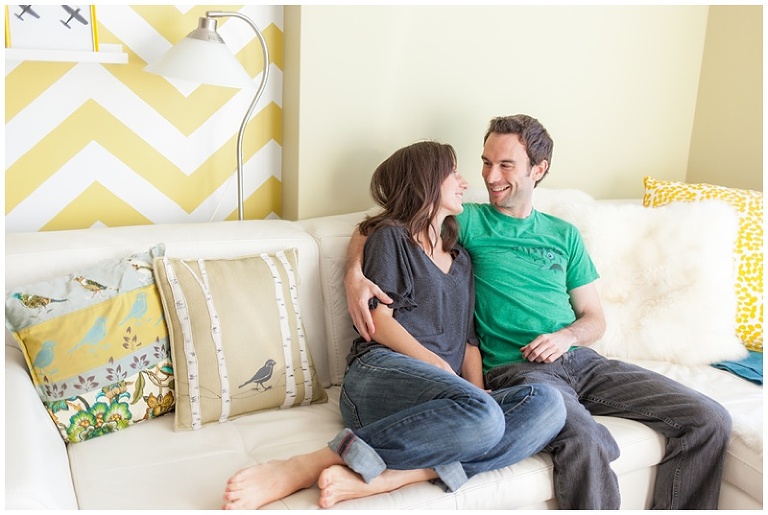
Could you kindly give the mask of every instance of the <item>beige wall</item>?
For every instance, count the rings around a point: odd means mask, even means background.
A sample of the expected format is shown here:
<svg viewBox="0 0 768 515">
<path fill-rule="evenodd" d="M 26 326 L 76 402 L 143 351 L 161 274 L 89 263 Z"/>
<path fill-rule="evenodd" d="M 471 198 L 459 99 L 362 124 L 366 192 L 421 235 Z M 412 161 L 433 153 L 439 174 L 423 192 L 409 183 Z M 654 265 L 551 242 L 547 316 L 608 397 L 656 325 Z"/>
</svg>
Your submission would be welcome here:
<svg viewBox="0 0 768 515">
<path fill-rule="evenodd" d="M 555 139 L 555 155 L 545 186 L 582 189 L 599 198 L 641 197 L 644 174 L 685 181 L 707 23 L 708 6 L 482 6 L 287 6 L 285 12 L 284 134 L 283 151 L 283 217 L 293 219 L 347 212 L 371 206 L 367 185 L 374 167 L 397 148 L 427 137 L 453 144 L 458 152 L 460 170 L 473 185 L 482 185 L 479 167 L 482 137 L 490 117 L 524 112 L 540 118 Z"/>
<path fill-rule="evenodd" d="M 687 182 L 706 182 L 730 187 L 759 190 L 763 189 L 763 154 L 762 150 L 763 132 L 762 78 L 763 74 L 762 6 L 712 6 L 709 13 L 704 56 L 687 175 Z"/>
</svg>

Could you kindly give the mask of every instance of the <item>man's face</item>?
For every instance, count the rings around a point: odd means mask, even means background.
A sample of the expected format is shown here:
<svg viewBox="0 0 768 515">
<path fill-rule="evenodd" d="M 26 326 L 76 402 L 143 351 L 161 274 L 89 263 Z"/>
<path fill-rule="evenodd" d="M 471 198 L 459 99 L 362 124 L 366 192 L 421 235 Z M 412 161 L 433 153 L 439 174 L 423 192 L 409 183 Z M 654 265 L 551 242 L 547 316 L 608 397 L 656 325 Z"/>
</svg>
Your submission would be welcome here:
<svg viewBox="0 0 768 515">
<path fill-rule="evenodd" d="M 490 202 L 499 209 L 511 208 L 522 205 L 527 205 L 530 201 L 535 184 L 543 175 L 542 169 L 547 170 L 541 165 L 531 166 L 525 147 L 521 142 L 517 134 L 505 134 L 491 133 L 485 143 L 482 156 L 483 167 L 482 173 L 489 195 Z"/>
</svg>

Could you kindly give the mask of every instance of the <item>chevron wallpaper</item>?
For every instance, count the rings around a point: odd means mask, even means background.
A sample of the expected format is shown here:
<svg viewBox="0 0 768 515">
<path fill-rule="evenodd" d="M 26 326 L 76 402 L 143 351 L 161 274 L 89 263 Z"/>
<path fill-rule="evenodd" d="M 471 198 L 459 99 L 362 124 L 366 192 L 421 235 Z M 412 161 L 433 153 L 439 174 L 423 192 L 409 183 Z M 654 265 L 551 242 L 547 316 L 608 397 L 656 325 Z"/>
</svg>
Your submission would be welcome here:
<svg viewBox="0 0 768 515">
<path fill-rule="evenodd" d="M 96 14 L 99 44 L 121 44 L 130 61 L 126 64 L 71 63 L 6 60 L 5 89 L 5 198 L 6 232 L 56 230 L 94 227 L 236 219 L 236 135 L 255 91 L 174 82 L 143 71 L 143 67 L 192 30 L 207 10 L 238 11 L 252 18 L 263 34 L 271 54 L 268 85 L 247 127 L 243 146 L 245 219 L 256 219 L 281 216 L 283 6 L 236 6 L 119 6 L 97 5 Z M 259 42 L 248 24 L 239 19 L 219 19 L 219 33 L 257 82 L 264 66 Z"/>
</svg>

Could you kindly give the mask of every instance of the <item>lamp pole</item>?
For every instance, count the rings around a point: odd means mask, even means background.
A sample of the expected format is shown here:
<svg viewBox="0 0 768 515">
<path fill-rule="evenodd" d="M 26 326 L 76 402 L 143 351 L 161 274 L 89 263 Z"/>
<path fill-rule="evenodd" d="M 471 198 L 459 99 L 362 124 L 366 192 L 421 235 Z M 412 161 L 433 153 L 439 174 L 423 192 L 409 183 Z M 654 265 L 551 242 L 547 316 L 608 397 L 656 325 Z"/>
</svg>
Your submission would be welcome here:
<svg viewBox="0 0 768 515">
<path fill-rule="evenodd" d="M 254 110 L 266 86 L 270 64 L 266 41 L 258 28 L 250 18 L 238 12 L 214 11 L 207 11 L 205 17 L 212 18 L 234 17 L 242 20 L 249 24 L 256 34 L 261 44 L 264 63 L 264 68 L 260 85 L 246 113 L 239 130 L 237 140 L 237 190 L 238 220 L 244 220 L 243 179 L 243 162 L 242 151 L 244 132 L 250 117 Z"/>
</svg>

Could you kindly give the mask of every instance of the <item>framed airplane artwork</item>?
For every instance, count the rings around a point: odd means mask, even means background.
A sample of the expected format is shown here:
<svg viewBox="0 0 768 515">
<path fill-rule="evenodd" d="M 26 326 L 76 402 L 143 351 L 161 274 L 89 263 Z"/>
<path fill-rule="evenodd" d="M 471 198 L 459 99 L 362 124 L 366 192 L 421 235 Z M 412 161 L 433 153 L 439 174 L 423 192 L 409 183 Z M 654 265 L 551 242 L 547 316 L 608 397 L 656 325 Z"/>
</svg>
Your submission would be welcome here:
<svg viewBox="0 0 768 515">
<path fill-rule="evenodd" d="M 5 14 L 6 24 L 6 47 L 20 49 L 34 49 L 84 51 L 98 51 L 95 6 L 91 5 L 7 5 Z"/>
</svg>

